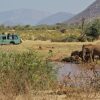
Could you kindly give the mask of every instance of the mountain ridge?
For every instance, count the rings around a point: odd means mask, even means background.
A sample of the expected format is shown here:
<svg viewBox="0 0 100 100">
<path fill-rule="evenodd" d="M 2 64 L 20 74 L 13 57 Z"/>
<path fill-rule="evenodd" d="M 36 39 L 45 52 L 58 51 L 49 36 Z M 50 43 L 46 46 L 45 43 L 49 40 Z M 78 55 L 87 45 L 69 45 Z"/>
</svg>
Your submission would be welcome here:
<svg viewBox="0 0 100 100">
<path fill-rule="evenodd" d="M 100 0 L 97 0 L 95 1 L 89 6 L 84 10 L 78 14 L 67 21 L 63 22 L 65 23 L 70 24 L 76 23 L 80 23 L 83 18 L 87 20 L 88 21 L 90 21 L 97 18 L 100 18 Z"/>
<path fill-rule="evenodd" d="M 67 20 L 74 16 L 73 14 L 65 12 L 60 12 L 53 14 L 49 16 L 48 16 L 40 21 L 38 24 L 43 24 L 52 25 L 58 23 L 60 23 L 66 20 L 67 18 Z"/>
<path fill-rule="evenodd" d="M 29 25 L 34 25 L 40 20 L 50 15 L 51 13 L 40 11 L 32 9 L 15 9 L 17 10 L 12 10 L 8 11 L 0 12 L 0 24 L 9 25 L 15 25 L 19 24 L 24 25 L 31 24 Z"/>
</svg>

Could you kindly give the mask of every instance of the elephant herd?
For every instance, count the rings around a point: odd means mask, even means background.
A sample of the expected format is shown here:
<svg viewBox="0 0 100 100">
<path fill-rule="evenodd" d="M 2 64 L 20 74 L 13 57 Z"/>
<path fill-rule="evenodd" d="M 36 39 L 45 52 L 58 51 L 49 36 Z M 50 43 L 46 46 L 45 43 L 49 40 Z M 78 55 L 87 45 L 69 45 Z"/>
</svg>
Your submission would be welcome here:
<svg viewBox="0 0 100 100">
<path fill-rule="evenodd" d="M 93 62 L 97 59 L 100 59 L 100 45 L 87 44 L 82 46 L 82 50 L 80 51 L 74 51 L 71 53 L 71 57 L 74 57 L 74 59 L 79 60 L 81 59 L 82 62 Z"/>
</svg>

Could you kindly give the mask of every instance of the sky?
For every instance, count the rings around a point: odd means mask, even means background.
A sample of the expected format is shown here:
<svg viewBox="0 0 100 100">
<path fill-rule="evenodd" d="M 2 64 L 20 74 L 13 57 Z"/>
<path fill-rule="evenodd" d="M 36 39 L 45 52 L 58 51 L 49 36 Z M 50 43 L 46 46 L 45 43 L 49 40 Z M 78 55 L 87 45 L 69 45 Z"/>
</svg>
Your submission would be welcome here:
<svg viewBox="0 0 100 100">
<path fill-rule="evenodd" d="M 23 8 L 28 9 L 34 9 L 42 11 L 52 12 L 56 13 L 54 12 L 67 12 L 76 14 L 82 11 L 83 10 L 93 2 L 96 0 L 0 0 L 0 12 L 11 10 Z"/>
</svg>

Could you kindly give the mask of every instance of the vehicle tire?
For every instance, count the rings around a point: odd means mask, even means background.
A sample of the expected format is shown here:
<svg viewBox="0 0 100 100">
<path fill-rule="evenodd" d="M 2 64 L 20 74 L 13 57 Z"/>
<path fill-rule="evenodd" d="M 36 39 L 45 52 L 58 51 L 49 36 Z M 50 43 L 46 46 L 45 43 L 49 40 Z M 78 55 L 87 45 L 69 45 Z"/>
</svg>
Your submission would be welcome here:
<svg viewBox="0 0 100 100">
<path fill-rule="evenodd" d="M 11 42 L 9 43 L 15 45 L 15 42 Z"/>
</svg>

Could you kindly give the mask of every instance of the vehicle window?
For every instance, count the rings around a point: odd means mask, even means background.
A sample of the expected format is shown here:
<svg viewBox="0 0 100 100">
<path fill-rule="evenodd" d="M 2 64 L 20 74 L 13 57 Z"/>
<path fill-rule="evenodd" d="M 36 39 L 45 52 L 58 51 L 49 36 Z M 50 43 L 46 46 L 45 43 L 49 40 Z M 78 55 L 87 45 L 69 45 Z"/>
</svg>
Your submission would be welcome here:
<svg viewBox="0 0 100 100">
<path fill-rule="evenodd" d="M 16 40 L 18 39 L 18 35 L 17 37 L 15 34 L 13 38 Z"/>
<path fill-rule="evenodd" d="M 7 38 L 11 40 L 12 40 L 12 36 L 10 34 Z"/>
<path fill-rule="evenodd" d="M 0 37 L 0 41 L 2 39 L 1 35 Z"/>
<path fill-rule="evenodd" d="M 7 36 L 7 39 L 11 39 L 11 37 L 9 33 Z"/>
<path fill-rule="evenodd" d="M 11 40 L 15 40 L 18 39 L 18 36 L 14 35 L 7 35 L 7 39 Z"/>
<path fill-rule="evenodd" d="M 5 40 L 6 40 L 6 36 L 3 36 L 2 39 Z"/>
</svg>

